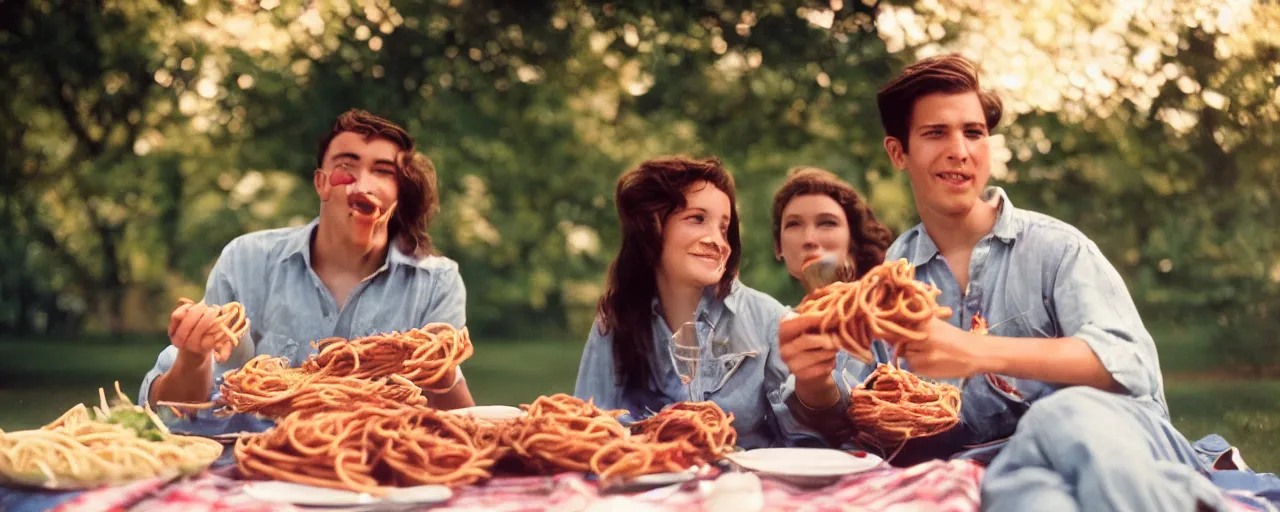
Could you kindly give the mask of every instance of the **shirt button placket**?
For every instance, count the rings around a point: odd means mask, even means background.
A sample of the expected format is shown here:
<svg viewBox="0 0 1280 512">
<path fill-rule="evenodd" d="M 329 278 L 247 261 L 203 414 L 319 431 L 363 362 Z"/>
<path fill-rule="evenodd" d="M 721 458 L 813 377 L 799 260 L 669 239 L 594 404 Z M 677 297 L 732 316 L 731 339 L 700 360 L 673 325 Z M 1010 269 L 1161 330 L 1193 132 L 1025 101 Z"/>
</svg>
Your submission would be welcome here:
<svg viewBox="0 0 1280 512">
<path fill-rule="evenodd" d="M 973 314 L 979 314 L 990 323 L 989 312 L 982 310 L 983 296 L 983 289 L 979 284 L 970 282 L 969 294 L 965 298 L 965 310 L 970 314 L 965 318 L 961 318 L 961 327 L 967 330 L 972 329 L 972 318 Z"/>
<path fill-rule="evenodd" d="M 712 340 L 713 333 L 705 311 L 700 311 L 696 318 L 696 331 L 698 334 L 698 339 L 700 358 L 704 362 L 709 360 L 713 354 L 709 354 L 708 351 L 713 351 Z M 708 381 L 708 376 L 705 371 L 698 377 L 704 381 L 702 396 L 698 397 L 701 400 L 706 400 L 708 392 L 705 390 L 711 385 Z"/>
</svg>

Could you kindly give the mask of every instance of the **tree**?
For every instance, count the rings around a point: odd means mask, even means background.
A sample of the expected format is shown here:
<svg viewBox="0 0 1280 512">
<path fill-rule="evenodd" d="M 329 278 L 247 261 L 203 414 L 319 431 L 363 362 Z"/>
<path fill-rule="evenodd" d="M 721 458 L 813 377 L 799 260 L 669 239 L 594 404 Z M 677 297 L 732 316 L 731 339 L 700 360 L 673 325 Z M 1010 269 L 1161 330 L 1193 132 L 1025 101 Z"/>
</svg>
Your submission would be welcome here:
<svg viewBox="0 0 1280 512">
<path fill-rule="evenodd" d="M 137 5 L 6 2 L 0 59 L 18 80 L 0 86 L 3 188 L 0 222 L 17 235 L 0 241 L 0 255 L 22 264 L 0 271 L 0 325 L 18 330 L 159 328 L 176 295 L 199 295 L 208 268 L 226 241 L 247 231 L 307 222 L 319 207 L 310 186 L 315 142 L 341 111 L 360 106 L 404 123 L 439 169 L 444 211 L 431 230 L 440 250 L 459 262 L 468 288 L 470 328 L 479 337 L 555 336 L 581 338 L 590 323 L 609 260 L 619 243 L 611 196 L 617 175 L 641 160 L 670 153 L 721 157 L 736 176 L 744 239 L 743 282 L 794 304 L 801 292 L 773 260 L 767 205 L 788 168 L 800 165 L 824 166 L 849 179 L 898 234 L 916 222 L 905 178 L 884 157 L 874 97 L 879 85 L 917 57 L 958 50 L 979 62 L 985 79 L 1005 97 L 1007 114 L 993 141 L 999 160 L 993 175 L 1021 205 L 1066 219 L 1094 238 L 1126 277 L 1149 322 L 1209 321 L 1222 336 L 1218 349 L 1257 364 L 1257 332 L 1275 324 L 1280 265 L 1274 196 L 1280 175 L 1271 159 L 1276 127 L 1277 7 L 1166 0 L 1140 11 L 1100 1 L 875 2 L 707 2 L 676 5 L 555 1 L 512 3 L 435 0 L 394 7 L 386 0 L 192 4 L 154 0 Z"/>
</svg>

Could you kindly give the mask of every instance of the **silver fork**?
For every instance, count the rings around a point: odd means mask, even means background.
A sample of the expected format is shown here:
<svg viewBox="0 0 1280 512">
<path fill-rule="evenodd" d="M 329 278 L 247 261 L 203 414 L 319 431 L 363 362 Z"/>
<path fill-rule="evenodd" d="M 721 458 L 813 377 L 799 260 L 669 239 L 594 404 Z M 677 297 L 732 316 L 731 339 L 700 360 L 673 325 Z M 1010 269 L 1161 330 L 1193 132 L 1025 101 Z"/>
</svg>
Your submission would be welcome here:
<svg viewBox="0 0 1280 512">
<path fill-rule="evenodd" d="M 802 270 L 801 281 L 807 293 L 811 293 L 815 290 L 825 287 L 839 280 L 842 275 L 851 273 L 851 266 L 846 259 L 840 258 L 834 255 L 828 254 L 804 266 Z"/>
</svg>

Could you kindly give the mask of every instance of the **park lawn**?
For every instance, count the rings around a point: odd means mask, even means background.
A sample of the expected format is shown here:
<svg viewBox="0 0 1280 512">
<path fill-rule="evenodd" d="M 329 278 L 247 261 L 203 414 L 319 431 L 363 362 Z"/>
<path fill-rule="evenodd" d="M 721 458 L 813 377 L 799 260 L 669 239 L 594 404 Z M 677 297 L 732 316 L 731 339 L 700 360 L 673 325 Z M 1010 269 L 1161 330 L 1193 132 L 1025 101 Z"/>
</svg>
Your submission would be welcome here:
<svg viewBox="0 0 1280 512">
<path fill-rule="evenodd" d="M 121 343 L 103 341 L 51 342 L 0 340 L 0 429 L 11 430 L 37 427 L 53 419 L 78 402 L 97 403 L 97 389 L 104 386 L 111 397 L 113 383 L 118 380 L 125 394 L 135 398 L 142 375 L 153 365 L 157 354 L 165 345 L 165 339 L 152 337 Z M 1280 381 L 1232 380 L 1208 380 L 1202 377 L 1178 378 L 1179 372 L 1166 375 L 1166 390 L 1174 424 L 1191 440 L 1216 432 L 1241 449 L 1245 459 L 1255 470 L 1274 472 L 1280 469 Z M 478 404 L 523 404 L 541 395 L 572 392 L 581 352 L 581 342 L 544 340 L 515 342 L 478 342 L 475 355 L 463 365 L 468 384 Z M 1181 364 L 1179 369 L 1188 370 L 1188 364 Z"/>
</svg>

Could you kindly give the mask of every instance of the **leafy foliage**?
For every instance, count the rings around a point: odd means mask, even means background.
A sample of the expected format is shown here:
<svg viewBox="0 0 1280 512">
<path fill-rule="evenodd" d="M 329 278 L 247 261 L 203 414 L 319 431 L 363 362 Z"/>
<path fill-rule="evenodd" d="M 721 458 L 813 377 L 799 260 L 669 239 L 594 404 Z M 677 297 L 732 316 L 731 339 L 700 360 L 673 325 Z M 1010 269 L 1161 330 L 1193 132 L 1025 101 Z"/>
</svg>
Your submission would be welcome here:
<svg viewBox="0 0 1280 512">
<path fill-rule="evenodd" d="M 520 3 L 437 0 L 394 7 L 384 0 L 220 2 L 28 0 L 0 3 L 0 62 L 14 79 L 0 85 L 0 225 L 9 235 L 0 239 L 0 328 L 10 332 L 156 330 L 179 295 L 199 296 L 208 269 L 228 240 L 247 231 L 307 222 L 319 207 L 310 185 L 316 141 L 340 111 L 357 106 L 403 122 L 439 167 L 444 211 L 433 226 L 433 239 L 464 270 L 471 328 L 479 336 L 585 336 L 618 234 L 611 199 L 615 178 L 630 165 L 659 154 L 718 155 L 735 172 L 744 234 L 744 282 L 792 303 L 801 293 L 773 259 L 767 205 L 788 167 L 822 165 L 848 178 L 896 233 L 915 222 L 909 189 L 884 156 L 874 95 L 879 85 L 916 57 L 956 49 L 980 61 L 986 82 L 1003 92 L 1009 112 L 993 142 L 1002 158 L 995 176 L 1019 204 L 1072 222 L 1096 240 L 1128 281 L 1148 320 L 1218 322 L 1222 354 L 1259 367 L 1266 335 L 1280 327 L 1280 240 L 1279 171 L 1274 159 L 1280 14 L 1276 6 L 1167 1 L 1136 10 L 1111 2 L 988 1 L 943 8 L 936 2 L 707 1 L 700 3 L 530 1 Z"/>
</svg>

